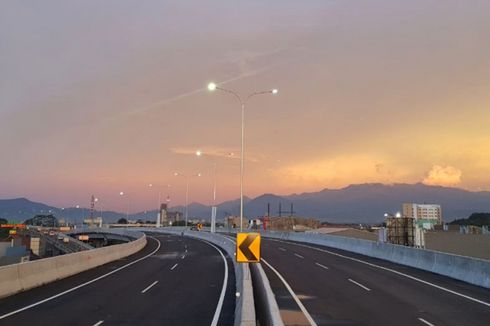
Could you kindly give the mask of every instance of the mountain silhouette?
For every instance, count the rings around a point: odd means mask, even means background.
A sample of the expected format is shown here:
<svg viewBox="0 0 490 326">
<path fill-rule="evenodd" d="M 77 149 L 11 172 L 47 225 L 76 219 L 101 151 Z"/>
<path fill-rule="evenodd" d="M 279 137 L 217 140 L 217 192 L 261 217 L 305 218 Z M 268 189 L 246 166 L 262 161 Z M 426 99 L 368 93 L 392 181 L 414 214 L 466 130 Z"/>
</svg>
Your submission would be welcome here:
<svg viewBox="0 0 490 326">
<path fill-rule="evenodd" d="M 384 213 L 394 213 L 402 210 L 402 204 L 406 202 L 440 204 L 442 208 L 444 221 L 451 221 L 458 218 L 466 218 L 475 212 L 490 212 L 490 192 L 486 191 L 475 192 L 456 188 L 437 186 L 431 186 L 420 183 L 414 184 L 390 184 L 370 183 L 352 185 L 339 189 L 324 189 L 317 192 L 312 192 L 282 196 L 271 194 L 264 194 L 252 199 L 244 197 L 244 215 L 249 218 L 266 215 L 269 203 L 271 216 L 278 216 L 280 204 L 284 216 L 288 215 L 292 203 L 296 216 L 311 217 L 334 223 L 378 223 L 384 221 Z M 22 221 L 42 212 L 48 213 L 50 209 L 54 215 L 78 220 L 89 215 L 89 209 L 68 208 L 63 210 L 45 204 L 32 202 L 25 198 L 0 200 L 0 217 L 12 221 Z M 211 213 L 211 206 L 198 203 L 192 203 L 188 205 L 189 218 L 199 218 L 210 219 Z M 239 215 L 240 200 L 225 201 L 218 205 L 218 220 L 227 215 Z M 156 216 L 156 210 L 152 210 L 130 215 L 130 219 L 138 219 L 154 221 Z M 114 212 L 101 212 L 105 222 L 113 222 L 122 217 L 126 217 L 126 214 Z M 179 211 L 184 212 L 184 206 L 169 207 L 171 211 Z"/>
</svg>

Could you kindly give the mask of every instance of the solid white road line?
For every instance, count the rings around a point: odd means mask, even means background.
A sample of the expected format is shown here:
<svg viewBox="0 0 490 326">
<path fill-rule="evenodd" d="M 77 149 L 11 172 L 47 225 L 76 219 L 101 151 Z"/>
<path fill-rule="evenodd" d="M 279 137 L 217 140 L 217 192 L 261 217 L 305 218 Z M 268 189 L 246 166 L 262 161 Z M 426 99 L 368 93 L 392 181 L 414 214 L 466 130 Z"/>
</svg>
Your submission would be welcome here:
<svg viewBox="0 0 490 326">
<path fill-rule="evenodd" d="M 285 252 L 286 251 L 288 251 L 284 248 L 280 247 L 278 247 L 278 249 Z"/>
<path fill-rule="evenodd" d="M 427 321 L 422 318 L 418 318 L 418 320 L 425 324 L 429 326 L 435 326 L 435 325 Z"/>
<path fill-rule="evenodd" d="M 177 263 L 169 270 L 174 270 L 178 265 L 178 263 Z"/>
<path fill-rule="evenodd" d="M 349 278 L 348 280 L 351 282 L 364 289 L 367 291 L 371 291 L 372 290 L 363 285 Z"/>
<path fill-rule="evenodd" d="M 294 255 L 299 258 L 304 259 L 304 257 L 296 253 Z"/>
<path fill-rule="evenodd" d="M 309 323 L 313 326 L 317 326 L 316 322 L 313 319 L 300 300 L 294 292 L 290 286 L 278 271 L 271 266 L 266 260 L 262 258 L 261 261 L 262 262 L 266 264 L 278 277 L 282 282 L 289 292 L 305 316 Z"/>
<path fill-rule="evenodd" d="M 358 262 L 366 265 L 384 270 L 410 279 L 441 290 L 464 298 L 490 307 L 490 303 L 472 297 L 440 286 L 421 279 L 392 269 L 364 261 L 363 260 L 347 256 L 319 248 L 301 244 L 279 240 L 273 239 L 267 239 L 267 240 L 290 244 L 291 245 L 295 245 L 315 250 L 333 255 L 344 258 L 349 260 Z"/>
<path fill-rule="evenodd" d="M 93 325 L 94 326 L 98 326 L 102 324 L 103 323 L 105 322 L 102 320 L 100 320 L 100 321 Z"/>
<path fill-rule="evenodd" d="M 140 292 L 143 294 L 146 292 L 160 281 L 156 281 L 154 282 L 146 288 Z"/>
<path fill-rule="evenodd" d="M 328 267 L 323 265 L 319 263 L 315 263 L 316 265 L 324 269 L 328 270 L 329 268 Z"/>
<path fill-rule="evenodd" d="M 228 280 L 228 267 L 227 263 L 226 258 L 220 249 L 211 243 L 203 240 L 200 240 L 215 248 L 220 254 L 223 260 L 224 265 L 225 269 L 224 274 L 224 278 L 221 292 L 219 300 L 215 311 L 211 325 L 211 326 L 215 326 L 218 325 L 219 317 L 221 313 L 222 308 L 226 291 L 227 284 Z"/>
<path fill-rule="evenodd" d="M 115 273 L 141 261 L 151 256 L 159 250 L 161 246 L 161 242 L 157 239 L 153 237 L 148 237 L 158 241 L 158 246 L 154 251 L 147 255 L 125 265 L 103 275 L 62 292 L 42 300 L 22 308 L 0 316 L 0 320 L 6 318 L 10 316 L 29 309 L 37 306 L 69 293 L 93 283 Z"/>
</svg>

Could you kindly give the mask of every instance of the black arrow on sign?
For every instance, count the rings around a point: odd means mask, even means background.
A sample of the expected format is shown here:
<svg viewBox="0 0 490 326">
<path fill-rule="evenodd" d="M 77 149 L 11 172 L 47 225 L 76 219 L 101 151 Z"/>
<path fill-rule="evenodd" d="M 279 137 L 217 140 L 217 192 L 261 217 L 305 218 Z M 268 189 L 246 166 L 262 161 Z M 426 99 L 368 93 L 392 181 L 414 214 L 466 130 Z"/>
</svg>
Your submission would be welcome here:
<svg viewBox="0 0 490 326">
<path fill-rule="evenodd" d="M 249 247 L 255 239 L 258 236 L 255 234 L 249 234 L 245 239 L 239 246 L 239 248 L 245 257 L 250 261 L 254 261 L 258 260 L 252 252 Z"/>
</svg>

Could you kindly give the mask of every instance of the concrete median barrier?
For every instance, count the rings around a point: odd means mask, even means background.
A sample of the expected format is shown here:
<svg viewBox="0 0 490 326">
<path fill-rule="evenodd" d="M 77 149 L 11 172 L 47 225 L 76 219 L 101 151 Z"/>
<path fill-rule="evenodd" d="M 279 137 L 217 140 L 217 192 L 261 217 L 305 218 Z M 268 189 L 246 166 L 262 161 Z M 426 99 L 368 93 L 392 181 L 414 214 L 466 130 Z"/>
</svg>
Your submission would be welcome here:
<svg viewBox="0 0 490 326">
<path fill-rule="evenodd" d="M 278 305 L 268 279 L 260 263 L 255 264 L 250 264 L 250 269 L 252 274 L 254 293 L 254 298 L 257 311 L 256 312 L 258 321 L 260 325 L 280 326 L 284 326 L 284 324 L 279 311 Z"/>
<path fill-rule="evenodd" d="M 490 261 L 471 257 L 462 256 L 423 249 L 383 243 L 378 243 L 374 241 L 350 238 L 339 236 L 309 233 L 281 232 L 267 231 L 269 232 L 261 232 L 263 236 L 277 239 L 294 241 L 319 245 L 343 250 L 385 260 L 404 265 L 428 271 L 487 288 L 490 288 Z"/>
<path fill-rule="evenodd" d="M 4 297 L 42 285 L 50 282 L 76 274 L 87 270 L 136 253 L 146 245 L 146 236 L 142 233 L 137 233 L 138 238 L 134 241 L 122 244 L 58 256 L 0 267 L 0 298 Z"/>
</svg>

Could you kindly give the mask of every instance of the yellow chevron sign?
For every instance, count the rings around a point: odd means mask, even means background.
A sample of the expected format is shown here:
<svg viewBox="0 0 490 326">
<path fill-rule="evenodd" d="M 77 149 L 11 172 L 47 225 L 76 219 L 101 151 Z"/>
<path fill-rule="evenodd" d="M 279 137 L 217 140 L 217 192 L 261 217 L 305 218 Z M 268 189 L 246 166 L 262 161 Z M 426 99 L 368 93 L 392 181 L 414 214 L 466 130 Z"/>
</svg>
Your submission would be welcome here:
<svg viewBox="0 0 490 326">
<path fill-rule="evenodd" d="M 237 262 L 245 263 L 256 262 L 260 262 L 260 244 L 261 238 L 259 233 L 237 233 L 236 250 L 236 256 Z"/>
</svg>

